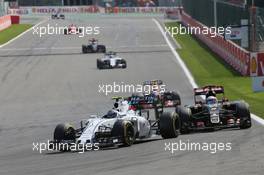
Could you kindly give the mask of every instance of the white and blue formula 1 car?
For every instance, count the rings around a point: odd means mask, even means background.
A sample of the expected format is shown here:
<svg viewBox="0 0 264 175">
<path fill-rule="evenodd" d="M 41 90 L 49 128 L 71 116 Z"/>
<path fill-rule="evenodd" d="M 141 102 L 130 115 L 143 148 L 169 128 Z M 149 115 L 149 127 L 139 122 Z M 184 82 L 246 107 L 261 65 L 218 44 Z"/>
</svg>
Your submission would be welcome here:
<svg viewBox="0 0 264 175">
<path fill-rule="evenodd" d="M 150 120 L 149 114 L 149 110 L 143 110 L 143 108 L 138 111 L 134 105 L 130 105 L 131 101 L 135 104 L 144 106 L 142 99 L 139 100 L 138 98 L 130 97 L 126 99 L 119 97 L 114 99 L 116 100 L 113 110 L 108 111 L 107 115 L 101 116 L 91 117 L 85 121 L 81 123 L 81 128 L 75 129 L 71 124 L 60 124 L 56 126 L 54 133 L 54 139 L 51 143 L 53 146 L 57 144 L 63 144 L 72 145 L 72 144 L 85 146 L 87 144 L 91 145 L 95 145 L 95 143 L 98 147 L 115 146 L 130 146 L 137 140 L 142 140 L 150 138 L 154 135 L 161 135 L 164 139 L 169 138 L 175 138 L 179 135 L 180 123 L 178 116 L 175 112 L 165 112 L 160 115 L 158 119 Z M 149 109 L 150 102 L 149 99 L 144 103 L 149 103 L 148 108 Z M 58 151 L 71 151 L 61 149 Z"/>
<path fill-rule="evenodd" d="M 97 59 L 97 68 L 100 69 L 107 69 L 120 68 L 124 69 L 127 68 L 127 64 L 126 60 L 118 56 L 117 55 L 115 52 L 110 51 L 106 53 L 105 53 L 104 57 L 100 59 Z"/>
</svg>

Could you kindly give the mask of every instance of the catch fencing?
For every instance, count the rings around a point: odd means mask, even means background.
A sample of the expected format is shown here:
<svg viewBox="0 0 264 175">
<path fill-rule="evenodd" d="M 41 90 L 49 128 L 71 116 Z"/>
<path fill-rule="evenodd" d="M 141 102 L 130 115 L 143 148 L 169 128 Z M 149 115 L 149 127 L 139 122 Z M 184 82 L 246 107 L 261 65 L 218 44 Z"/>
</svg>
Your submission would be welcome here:
<svg viewBox="0 0 264 175">
<path fill-rule="evenodd" d="M 259 51 L 263 51 L 264 53 L 264 9 L 262 8 L 256 8 L 256 37 L 255 35 L 256 41 L 256 50 Z"/>
<path fill-rule="evenodd" d="M 182 0 L 182 4 L 186 13 L 187 13 L 195 19 L 200 22 L 209 27 L 217 25 L 217 26 L 238 25 L 242 24 L 241 23 L 241 19 L 249 19 L 249 12 L 246 6 L 241 6 L 235 5 L 221 1 L 216 1 L 216 20 L 215 22 L 214 0 Z"/>
</svg>

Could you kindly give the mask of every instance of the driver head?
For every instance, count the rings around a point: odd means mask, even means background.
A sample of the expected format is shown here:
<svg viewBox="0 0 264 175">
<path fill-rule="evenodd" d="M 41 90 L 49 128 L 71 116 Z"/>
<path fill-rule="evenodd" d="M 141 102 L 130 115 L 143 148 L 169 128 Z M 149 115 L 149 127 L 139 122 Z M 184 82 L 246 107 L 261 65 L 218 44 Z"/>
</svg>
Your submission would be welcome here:
<svg viewBox="0 0 264 175">
<path fill-rule="evenodd" d="M 218 103 L 218 101 L 216 97 L 214 96 L 209 96 L 208 98 L 207 96 L 206 103 L 208 105 L 214 105 Z"/>
</svg>

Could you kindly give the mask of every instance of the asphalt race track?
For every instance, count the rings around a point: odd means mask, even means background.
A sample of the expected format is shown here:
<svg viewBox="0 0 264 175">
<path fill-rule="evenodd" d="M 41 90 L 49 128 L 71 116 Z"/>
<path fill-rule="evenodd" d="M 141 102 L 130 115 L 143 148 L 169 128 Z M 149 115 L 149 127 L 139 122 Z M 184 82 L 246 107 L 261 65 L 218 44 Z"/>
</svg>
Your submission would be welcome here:
<svg viewBox="0 0 264 175">
<path fill-rule="evenodd" d="M 91 36 L 80 38 L 74 35 L 69 36 L 59 35 L 47 35 L 40 37 L 29 32 L 7 46 L 0 48 L 0 140 L 0 175 L 60 175 L 76 175 L 81 174 L 92 175 L 113 174 L 118 175 L 131 174 L 154 175 L 166 174 L 189 175 L 261 175 L 264 171 L 264 130 L 262 126 L 254 122 L 252 128 L 247 130 L 232 130 L 181 135 L 177 139 L 161 140 L 158 136 L 145 143 L 139 143 L 129 147 L 86 152 L 82 154 L 74 152 L 45 152 L 41 154 L 33 149 L 32 142 L 45 142 L 52 137 L 56 124 L 64 122 L 77 122 L 88 117 L 92 114 L 102 114 L 112 107 L 111 97 L 121 94 L 111 94 L 107 96 L 98 92 L 98 86 L 104 84 L 111 84 L 115 82 L 133 84 L 141 84 L 144 80 L 161 79 L 166 83 L 168 89 L 180 91 L 184 104 L 192 103 L 193 99 L 191 86 L 155 23 L 152 21 L 152 17 L 124 17 L 104 16 L 84 19 L 80 20 L 48 21 L 41 25 L 51 24 L 66 25 L 73 23 L 84 26 L 99 26 L 101 34 L 93 37 L 98 38 L 100 43 L 104 44 L 111 50 L 119 52 L 119 55 L 127 60 L 129 67 L 125 70 L 119 69 L 99 71 L 96 67 L 96 59 L 102 54 L 93 54 L 87 55 L 81 54 L 81 45 L 86 43 Z M 165 143 L 176 143 L 180 141 L 185 142 L 232 143 L 232 151 L 220 151 L 213 154 L 208 151 L 176 151 L 172 153 L 165 150 Z"/>
</svg>

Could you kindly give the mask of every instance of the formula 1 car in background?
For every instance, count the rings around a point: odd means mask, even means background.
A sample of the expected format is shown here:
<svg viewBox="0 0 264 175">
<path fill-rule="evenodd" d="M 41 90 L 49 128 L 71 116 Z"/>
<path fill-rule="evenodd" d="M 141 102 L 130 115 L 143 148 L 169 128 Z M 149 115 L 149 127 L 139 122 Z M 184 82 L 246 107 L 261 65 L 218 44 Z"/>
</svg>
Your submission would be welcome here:
<svg viewBox="0 0 264 175">
<path fill-rule="evenodd" d="M 64 29 L 64 35 L 77 34 L 79 34 L 83 32 L 82 29 L 83 28 L 80 28 L 75 25 L 71 24 L 69 27 Z"/>
<path fill-rule="evenodd" d="M 78 147 L 85 146 L 85 144 L 97 144 L 98 147 L 115 146 L 123 145 L 126 146 L 130 146 L 137 140 L 143 140 L 149 138 L 154 134 L 160 134 L 164 139 L 171 138 L 175 138 L 178 136 L 180 127 L 180 122 L 176 113 L 165 113 L 160 116 L 159 120 L 150 121 L 149 113 L 148 111 L 140 110 L 135 109 L 134 107 L 130 105 L 131 103 L 136 104 L 151 103 L 148 101 L 143 102 L 141 98 L 140 101 L 136 98 L 131 97 L 126 99 L 124 98 L 118 97 L 114 98 L 115 102 L 113 109 L 107 112 L 107 114 L 99 117 L 92 117 L 81 123 L 80 128 L 76 129 L 70 124 L 61 124 L 57 125 L 54 131 L 54 141 L 50 142 L 52 147 L 49 149 L 59 148 L 59 151 L 69 151 L 70 145 L 77 144 Z M 63 148 L 53 145 L 62 145 L 63 143 L 64 147 Z M 69 147 L 65 146 L 66 143 Z"/>
<path fill-rule="evenodd" d="M 97 40 L 93 38 L 91 40 L 90 38 L 88 45 L 82 45 L 82 52 L 85 53 L 104 53 L 106 52 L 106 48 L 105 45 L 100 45 L 98 44 L 98 40 Z"/>
<path fill-rule="evenodd" d="M 65 19 L 65 15 L 63 14 L 55 13 L 57 14 L 52 14 L 51 17 L 51 19 Z"/>
<path fill-rule="evenodd" d="M 178 107 L 177 112 L 179 115 L 181 122 L 181 133 L 188 133 L 193 130 L 205 130 L 212 131 L 216 129 L 229 128 L 235 128 L 246 129 L 251 127 L 251 117 L 249 109 L 249 105 L 244 101 L 229 101 L 224 95 L 224 87 L 220 86 L 211 85 L 200 88 L 194 88 L 194 100 L 195 104 L 190 106 L 182 107 Z M 222 99 L 220 100 L 217 99 L 217 95 L 222 95 Z M 206 97 L 204 101 L 200 96 Z"/>
<path fill-rule="evenodd" d="M 100 69 L 108 69 L 119 68 L 123 68 L 123 69 L 127 68 L 127 64 L 126 60 L 123 59 L 123 58 L 116 56 L 118 55 L 114 52 L 110 51 L 110 52 L 105 53 L 104 57 L 100 59 L 97 59 L 97 68 Z"/>
<path fill-rule="evenodd" d="M 175 91 L 169 91 L 167 90 L 165 85 L 162 80 L 149 80 L 151 81 L 147 81 L 143 82 L 143 86 L 144 92 L 141 94 L 133 94 L 131 98 L 134 100 L 130 100 L 132 105 L 137 109 L 139 110 L 144 109 L 154 109 L 155 115 L 156 120 L 159 120 L 160 116 L 164 114 L 164 109 L 169 108 L 174 108 L 174 112 L 181 104 L 181 99 L 179 93 Z M 136 102 L 135 104 L 132 102 Z"/>
</svg>

